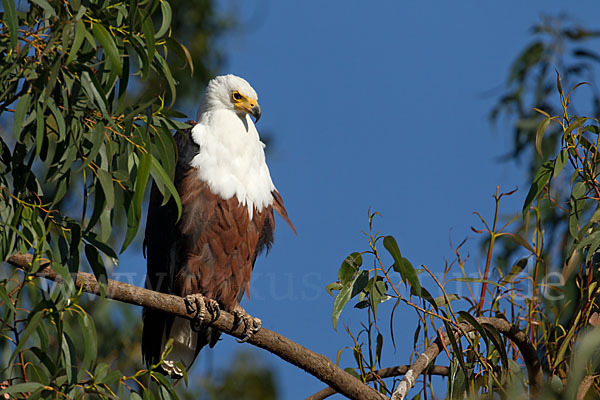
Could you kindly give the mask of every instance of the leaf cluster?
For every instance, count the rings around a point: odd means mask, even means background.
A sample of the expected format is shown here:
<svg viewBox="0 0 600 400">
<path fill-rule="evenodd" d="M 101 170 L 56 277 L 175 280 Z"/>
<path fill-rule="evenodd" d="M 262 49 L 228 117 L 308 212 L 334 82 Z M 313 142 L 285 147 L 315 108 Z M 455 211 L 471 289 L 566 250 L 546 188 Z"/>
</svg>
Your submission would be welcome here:
<svg viewBox="0 0 600 400">
<path fill-rule="evenodd" d="M 0 261 L 18 253 L 32 253 L 35 261 L 27 273 L 6 273 L 0 283 L 0 346 L 3 352 L 0 374 L 8 386 L 3 392 L 17 398 L 82 398 L 92 395 L 97 398 L 177 398 L 171 383 L 160 374 L 126 365 L 127 371 L 116 369 L 113 364 L 100 361 L 106 338 L 98 336 L 97 321 L 82 306 L 81 294 L 73 286 L 73 274 L 82 269 L 90 268 L 101 284 L 107 280 L 107 273 L 118 264 L 118 255 L 130 245 L 139 230 L 144 194 L 151 178 L 167 200 L 181 206 L 174 184 L 175 148 L 172 131 L 185 126 L 174 119 L 184 115 L 170 108 L 176 98 L 176 81 L 167 61 L 170 53 L 182 55 L 188 66 L 193 65 L 187 49 L 171 36 L 172 10 L 167 0 L 152 0 L 121 2 L 110 0 L 74 1 L 70 2 L 38 0 L 25 4 L 4 0 L 0 19 L 0 118 L 6 127 L 0 138 Z M 63 284 L 50 287 L 32 276 L 41 268 L 38 261 L 42 257 L 51 260 L 51 265 L 61 276 Z M 152 93 L 143 93 L 138 87 L 151 78 L 160 83 Z M 126 230 L 118 229 L 120 220 L 126 221 Z M 112 325 L 115 321 L 109 316 L 103 323 Z"/>
</svg>

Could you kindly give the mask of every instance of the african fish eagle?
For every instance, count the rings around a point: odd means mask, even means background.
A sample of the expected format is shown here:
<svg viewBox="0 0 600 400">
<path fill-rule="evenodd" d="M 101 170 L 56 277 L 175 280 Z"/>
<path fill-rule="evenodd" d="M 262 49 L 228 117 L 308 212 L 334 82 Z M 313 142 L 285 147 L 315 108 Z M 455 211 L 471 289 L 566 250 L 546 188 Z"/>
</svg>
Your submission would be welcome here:
<svg viewBox="0 0 600 400">
<path fill-rule="evenodd" d="M 244 293 L 248 294 L 251 275 L 258 254 L 270 247 L 273 241 L 274 221 L 273 209 L 278 212 L 294 231 L 280 196 L 273 183 L 265 160 L 264 147 L 251 116 L 258 120 L 262 113 L 257 101 L 257 94 L 247 81 L 232 74 L 213 78 L 207 86 L 199 113 L 199 122 L 186 132 L 175 134 L 175 140 L 178 154 L 174 182 L 181 199 L 182 215 L 178 221 L 176 205 L 172 199 L 164 205 L 162 195 L 154 184 L 152 188 L 145 233 L 144 247 L 147 252 L 147 269 L 146 288 L 183 297 L 202 294 L 212 311 L 226 310 L 241 318 L 245 324 L 246 338 L 260 329 L 260 320 L 248 316 L 239 305 Z M 204 345 L 214 346 L 220 337 L 220 332 L 205 324 L 194 324 L 189 320 L 146 308 L 143 312 L 143 326 L 142 348 L 143 358 L 148 366 L 158 363 L 167 341 L 173 337 L 173 349 L 161 366 L 162 372 L 176 377 L 182 374 L 175 363 L 180 362 L 188 369 Z"/>
</svg>

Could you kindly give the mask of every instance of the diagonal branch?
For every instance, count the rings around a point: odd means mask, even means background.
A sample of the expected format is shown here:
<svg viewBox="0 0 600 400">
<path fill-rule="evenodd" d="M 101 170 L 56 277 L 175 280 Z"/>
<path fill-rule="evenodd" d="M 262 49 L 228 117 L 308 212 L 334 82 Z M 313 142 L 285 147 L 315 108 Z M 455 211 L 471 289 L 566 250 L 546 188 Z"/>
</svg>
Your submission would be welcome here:
<svg viewBox="0 0 600 400">
<path fill-rule="evenodd" d="M 275 332 L 263 328 L 248 340 L 249 343 L 266 350 L 278 356 L 284 360 L 302 369 L 336 390 L 351 399 L 370 400 L 382 400 L 382 395 L 338 367 L 327 358 L 308 349 Z M 135 305 L 142 306 L 190 319 L 191 315 L 187 313 L 184 301 L 181 297 L 152 291 L 129 284 L 112 280 L 108 280 L 107 298 Z M 232 331 L 234 318 L 231 314 L 223 311 L 218 319 L 207 323 L 223 332 L 238 338 L 243 338 L 243 328 L 239 327 Z M 75 286 L 87 292 L 100 296 L 100 288 L 93 274 L 79 272 L 74 277 Z M 49 267 L 50 261 L 41 259 L 42 268 L 34 275 L 58 282 L 62 282 L 62 278 L 56 271 Z M 11 264 L 27 272 L 33 259 L 31 254 L 19 254 L 10 257 L 7 261 Z"/>
<path fill-rule="evenodd" d="M 409 365 L 402 365 L 400 366 L 385 368 L 369 373 L 365 378 L 365 382 L 370 382 L 379 378 L 387 378 L 406 374 L 410 367 Z M 335 389 L 328 387 L 306 398 L 305 400 L 323 400 L 336 393 Z M 433 365 L 426 372 L 427 375 L 434 375 L 449 376 L 450 368 L 445 366 Z"/>
<path fill-rule="evenodd" d="M 528 339 L 526 334 L 506 320 L 501 318 L 484 317 L 480 317 L 475 319 L 482 325 L 491 325 L 502 334 L 509 338 L 512 342 L 516 344 L 525 362 L 528 372 L 530 390 L 533 398 L 541 390 L 543 383 L 543 374 L 539 360 L 535 349 Z M 391 400 L 403 400 L 416 381 L 416 379 L 439 354 L 444 348 L 439 337 L 435 342 L 424 351 L 410 367 L 402 380 L 393 394 Z M 452 332 L 457 339 L 461 336 L 476 329 L 466 322 L 462 322 L 458 325 L 460 329 Z M 449 340 L 448 333 L 445 332 L 442 339 L 445 343 Z"/>
</svg>

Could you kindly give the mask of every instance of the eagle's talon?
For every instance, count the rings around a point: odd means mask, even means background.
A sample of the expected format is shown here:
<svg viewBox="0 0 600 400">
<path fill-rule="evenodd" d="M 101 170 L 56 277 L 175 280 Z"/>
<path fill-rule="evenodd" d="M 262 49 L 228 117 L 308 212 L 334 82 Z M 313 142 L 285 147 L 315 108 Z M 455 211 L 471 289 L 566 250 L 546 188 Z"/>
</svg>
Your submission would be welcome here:
<svg viewBox="0 0 600 400">
<path fill-rule="evenodd" d="M 208 312 L 210 313 L 213 322 L 219 319 L 221 314 L 221 311 L 219 303 L 215 300 L 211 299 L 209 299 L 207 304 L 206 304 Z"/>
<path fill-rule="evenodd" d="M 200 294 L 193 294 L 185 296 L 184 301 L 186 307 L 186 311 L 190 314 L 195 314 L 190 321 L 190 325 L 193 331 L 199 331 L 205 318 L 205 315 L 207 307 L 205 302 L 205 298 Z"/>
<path fill-rule="evenodd" d="M 241 325 L 243 321 L 244 324 L 243 335 L 239 340 L 238 338 L 238 343 L 244 343 L 257 333 L 262 327 L 262 322 L 260 319 L 252 317 L 245 312 L 242 307 L 238 307 L 240 308 L 233 311 L 234 319 L 232 330 L 233 331 L 237 330 Z"/>
</svg>

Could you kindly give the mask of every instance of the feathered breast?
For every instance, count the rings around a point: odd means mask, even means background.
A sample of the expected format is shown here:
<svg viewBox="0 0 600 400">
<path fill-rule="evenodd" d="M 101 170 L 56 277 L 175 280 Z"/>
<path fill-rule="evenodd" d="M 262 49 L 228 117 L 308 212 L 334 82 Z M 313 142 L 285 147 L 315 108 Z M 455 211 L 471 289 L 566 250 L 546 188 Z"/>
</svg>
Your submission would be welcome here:
<svg viewBox="0 0 600 400">
<path fill-rule="evenodd" d="M 210 113 L 192 129 L 192 139 L 200 146 L 200 152 L 192 159 L 191 166 L 196 168 L 200 178 L 207 183 L 212 193 L 219 195 L 223 199 L 237 198 L 238 202 L 247 207 L 251 220 L 255 209 L 259 211 L 271 205 L 273 201 L 272 193 L 275 189 L 265 160 L 264 145 L 260 140 L 254 124 L 249 116 L 241 118 L 234 113 L 225 110 Z"/>
<path fill-rule="evenodd" d="M 211 191 L 207 183 L 200 178 L 193 167 L 186 174 L 182 182 L 180 190 L 183 209 L 183 214 L 178 226 L 186 253 L 175 280 L 175 293 L 182 296 L 194 293 L 201 293 L 220 302 L 225 310 L 232 310 L 244 292 L 248 293 L 253 265 L 257 255 L 272 242 L 274 224 L 273 209 L 270 205 L 259 211 L 255 210 L 252 220 L 246 206 L 241 205 L 236 197 L 225 199 Z"/>
</svg>

